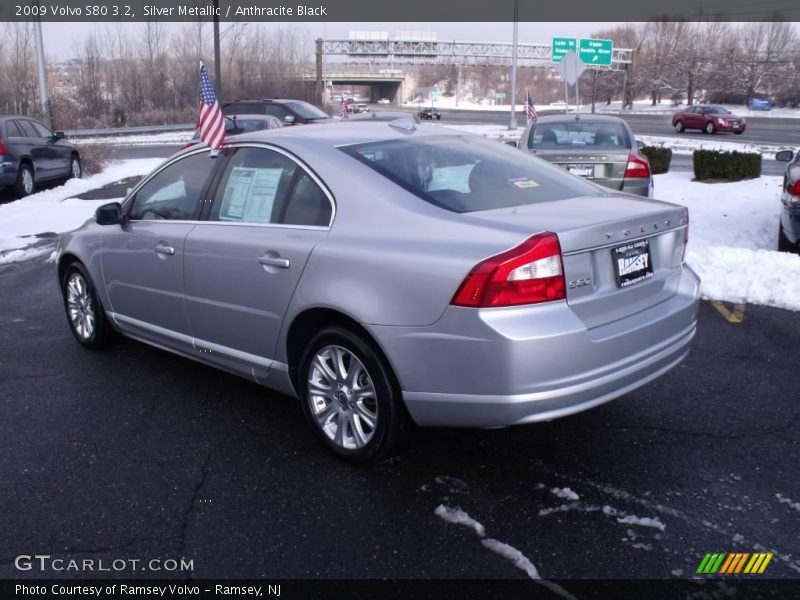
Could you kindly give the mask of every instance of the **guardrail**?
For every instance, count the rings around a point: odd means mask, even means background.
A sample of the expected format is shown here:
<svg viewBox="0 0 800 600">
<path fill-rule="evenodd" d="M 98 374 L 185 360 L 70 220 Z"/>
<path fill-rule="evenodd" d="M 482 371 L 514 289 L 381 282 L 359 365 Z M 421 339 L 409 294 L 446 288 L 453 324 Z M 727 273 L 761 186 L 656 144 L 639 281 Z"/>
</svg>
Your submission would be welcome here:
<svg viewBox="0 0 800 600">
<path fill-rule="evenodd" d="M 132 135 L 137 134 L 160 133 L 193 130 L 196 128 L 196 124 L 179 124 L 175 125 L 159 125 L 110 128 L 105 128 L 70 130 L 64 132 L 67 137 L 79 137 L 110 136 Z"/>
</svg>

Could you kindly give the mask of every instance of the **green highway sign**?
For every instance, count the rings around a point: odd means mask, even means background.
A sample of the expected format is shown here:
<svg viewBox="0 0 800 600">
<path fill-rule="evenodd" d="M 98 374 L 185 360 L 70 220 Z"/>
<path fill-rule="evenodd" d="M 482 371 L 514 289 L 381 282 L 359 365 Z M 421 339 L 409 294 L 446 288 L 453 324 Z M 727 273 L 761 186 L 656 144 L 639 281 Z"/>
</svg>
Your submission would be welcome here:
<svg viewBox="0 0 800 600">
<path fill-rule="evenodd" d="M 431 92 L 431 98 L 434 99 L 440 99 L 442 95 L 440 92 Z"/>
<path fill-rule="evenodd" d="M 551 61 L 554 63 L 560 63 L 567 52 L 571 50 L 577 53 L 577 39 L 570 37 L 553 37 L 552 44 Z"/>
<path fill-rule="evenodd" d="M 504 92 L 496 92 L 495 94 L 495 98 L 498 99 L 502 99 L 506 98 L 506 93 Z"/>
<path fill-rule="evenodd" d="M 612 64 L 613 41 L 601 39 L 580 39 L 578 53 L 578 57 L 587 65 L 595 65 L 608 66 Z"/>
</svg>

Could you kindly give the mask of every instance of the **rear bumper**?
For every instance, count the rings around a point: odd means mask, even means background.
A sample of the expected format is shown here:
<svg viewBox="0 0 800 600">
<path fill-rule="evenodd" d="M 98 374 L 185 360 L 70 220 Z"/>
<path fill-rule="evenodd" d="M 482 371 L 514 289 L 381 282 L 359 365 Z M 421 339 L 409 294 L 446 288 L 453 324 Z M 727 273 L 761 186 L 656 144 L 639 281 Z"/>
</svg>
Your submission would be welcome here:
<svg viewBox="0 0 800 600">
<path fill-rule="evenodd" d="M 417 425 L 433 426 L 495 427 L 549 420 L 585 410 L 623 395 L 651 381 L 671 369 L 687 355 L 696 327 L 696 316 L 699 297 L 699 278 L 687 267 L 683 267 L 680 283 L 675 296 L 640 312 L 588 330 L 564 301 L 536 306 L 481 310 L 451 307 L 438 323 L 426 328 L 369 327 L 386 351 L 400 380 L 407 408 Z"/>
<path fill-rule="evenodd" d="M 17 172 L 16 163 L 8 161 L 4 158 L 0 159 L 0 187 L 16 184 Z"/>
</svg>

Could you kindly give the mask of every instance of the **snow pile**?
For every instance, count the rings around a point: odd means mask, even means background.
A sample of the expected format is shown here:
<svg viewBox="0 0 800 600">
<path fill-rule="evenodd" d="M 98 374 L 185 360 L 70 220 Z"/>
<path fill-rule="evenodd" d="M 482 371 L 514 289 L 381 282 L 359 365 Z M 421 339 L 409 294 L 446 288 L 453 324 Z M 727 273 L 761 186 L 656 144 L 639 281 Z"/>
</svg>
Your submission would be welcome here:
<svg viewBox="0 0 800 600">
<path fill-rule="evenodd" d="M 579 500 L 579 495 L 573 491 L 568 487 L 560 488 L 556 487 L 549 490 L 552 494 L 562 499 L 575 501 Z"/>
<path fill-rule="evenodd" d="M 185 131 L 174 131 L 161 133 L 145 134 L 138 134 L 111 136 L 81 137 L 70 138 L 70 142 L 78 146 L 85 145 L 111 145 L 122 146 L 127 145 L 131 146 L 136 145 L 144 146 L 153 145 L 169 145 L 173 144 L 177 145 L 182 144 L 190 140 L 194 134 L 194 130 L 187 130 Z"/>
<path fill-rule="evenodd" d="M 478 536 L 483 537 L 486 535 L 484 526 L 459 508 L 454 508 L 440 505 L 435 509 L 434 513 L 445 521 L 466 526 L 474 530 Z"/>
<path fill-rule="evenodd" d="M 72 197 L 124 178 L 146 174 L 163 161 L 159 159 L 137 159 L 123 161 L 110 166 L 101 173 L 84 179 L 70 179 L 63 185 L 31 195 L 20 200 L 0 205 L 0 263 L 24 260 L 38 256 L 35 250 L 19 251 L 41 240 L 33 236 L 45 233 L 61 233 L 80 227 L 85 221 L 93 216 L 97 207 L 114 200 L 80 200 Z M 8 250 L 18 250 L 15 252 L 2 252 Z"/>
<path fill-rule="evenodd" d="M 666 527 L 657 517 L 652 518 L 646 517 L 638 517 L 631 515 L 616 518 L 618 523 L 625 524 L 629 524 L 659 529 L 660 531 L 664 531 Z"/>
<path fill-rule="evenodd" d="M 762 177 L 752 180 L 728 183 L 708 184 L 692 181 L 692 174 L 687 172 L 672 172 L 655 176 L 656 198 L 688 207 L 690 216 L 689 242 L 686 260 L 702 279 L 702 294 L 704 298 L 740 303 L 752 303 L 800 311 L 800 256 L 776 252 L 777 232 L 781 208 L 780 197 L 782 177 Z"/>
</svg>

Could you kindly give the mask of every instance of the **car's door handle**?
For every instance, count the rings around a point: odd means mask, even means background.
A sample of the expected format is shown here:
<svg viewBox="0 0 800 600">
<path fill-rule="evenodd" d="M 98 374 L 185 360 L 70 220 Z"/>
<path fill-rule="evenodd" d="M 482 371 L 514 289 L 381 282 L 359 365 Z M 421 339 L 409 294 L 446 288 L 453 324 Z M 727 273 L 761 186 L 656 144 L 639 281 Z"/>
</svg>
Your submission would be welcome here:
<svg viewBox="0 0 800 600">
<path fill-rule="evenodd" d="M 263 256 L 258 259 L 259 263 L 266 266 L 271 266 L 286 269 L 290 268 L 290 259 L 278 256 Z"/>
<path fill-rule="evenodd" d="M 171 256 L 175 254 L 175 249 L 170 246 L 159 245 L 154 248 L 155 252 L 162 255 L 169 255 Z"/>
</svg>

